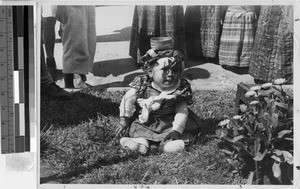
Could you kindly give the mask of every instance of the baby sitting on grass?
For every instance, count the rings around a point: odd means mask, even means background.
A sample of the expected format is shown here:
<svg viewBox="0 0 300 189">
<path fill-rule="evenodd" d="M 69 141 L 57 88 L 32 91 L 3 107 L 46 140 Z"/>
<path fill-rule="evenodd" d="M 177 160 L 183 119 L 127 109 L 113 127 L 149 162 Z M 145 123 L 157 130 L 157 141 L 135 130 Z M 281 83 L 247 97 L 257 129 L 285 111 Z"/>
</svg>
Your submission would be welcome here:
<svg viewBox="0 0 300 189">
<path fill-rule="evenodd" d="M 196 129 L 196 122 L 190 119 L 188 106 L 192 101 L 192 93 L 190 85 L 187 80 L 182 78 L 184 67 L 184 57 L 182 53 L 176 50 L 167 50 L 155 52 L 151 48 L 141 59 L 144 64 L 144 70 L 146 74 L 136 77 L 130 84 L 130 88 L 123 97 L 120 106 L 120 123 L 117 127 L 116 132 L 117 136 L 125 129 L 129 127 L 129 137 L 121 137 L 120 142 L 122 148 L 140 152 L 144 154 L 149 150 L 150 144 L 157 144 L 160 151 L 165 152 L 179 152 L 183 150 L 185 146 L 185 141 L 188 141 L 190 135 L 185 131 L 189 128 Z"/>
</svg>

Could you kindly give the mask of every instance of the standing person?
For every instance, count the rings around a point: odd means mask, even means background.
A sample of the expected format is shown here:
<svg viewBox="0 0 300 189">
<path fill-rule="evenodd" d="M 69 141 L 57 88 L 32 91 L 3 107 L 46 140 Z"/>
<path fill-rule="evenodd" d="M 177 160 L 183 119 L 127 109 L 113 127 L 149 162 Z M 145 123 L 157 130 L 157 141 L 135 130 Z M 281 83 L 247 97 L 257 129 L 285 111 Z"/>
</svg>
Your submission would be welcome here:
<svg viewBox="0 0 300 189">
<path fill-rule="evenodd" d="M 225 68 L 248 68 L 250 64 L 250 60 L 253 46 L 254 42 L 255 32 L 255 25 L 256 21 L 255 6 L 229 6 L 226 13 L 224 22 L 220 41 L 219 58 L 219 63 Z"/>
<path fill-rule="evenodd" d="M 258 26 L 250 64 L 249 73 L 254 78 L 256 83 L 274 82 L 272 81 L 279 78 L 285 78 L 288 83 L 293 83 L 293 5 L 274 5 L 272 6 L 262 6 L 260 16 L 258 22 Z"/>
<path fill-rule="evenodd" d="M 41 75 L 40 73 L 41 79 L 41 95 L 43 95 L 47 96 L 51 98 L 70 99 L 72 96 L 72 94 L 64 90 L 57 85 L 56 84 L 49 72 L 46 66 L 45 62 L 45 58 L 43 46 L 41 43 L 41 56 L 40 60 L 41 68 Z"/>
<path fill-rule="evenodd" d="M 65 84 L 65 88 L 86 88 L 87 86 L 85 82 L 87 73 L 92 71 L 94 58 L 96 47 L 96 38 L 95 15 L 95 6 L 58 6 L 57 18 L 62 24 L 62 28 L 63 62 L 63 69 Z M 77 78 L 78 80 L 73 81 L 74 77 L 78 76 Z"/>
<path fill-rule="evenodd" d="M 56 16 L 56 12 L 57 6 L 55 5 L 50 5 L 48 6 L 42 6 L 42 15 L 41 26 L 42 24 L 41 35 L 42 43 L 43 43 L 45 47 L 46 57 L 46 64 L 50 74 L 54 81 L 55 79 L 56 81 L 56 62 L 54 57 L 55 37 L 55 32 Z"/>
<path fill-rule="evenodd" d="M 186 49 L 188 58 L 198 57 L 213 58 L 213 59 L 218 57 L 218 53 L 220 41 L 220 38 L 222 30 L 222 25 L 227 6 L 186 6 L 185 21 L 186 43 Z"/>
<path fill-rule="evenodd" d="M 185 53 L 185 42 L 184 13 L 183 6 L 169 6 L 136 6 L 135 8 L 131 33 L 130 46 L 129 54 L 137 63 L 141 63 L 141 58 L 150 48 L 150 38 L 155 37 L 172 37 L 173 41 L 173 48 L 182 52 Z"/>
</svg>

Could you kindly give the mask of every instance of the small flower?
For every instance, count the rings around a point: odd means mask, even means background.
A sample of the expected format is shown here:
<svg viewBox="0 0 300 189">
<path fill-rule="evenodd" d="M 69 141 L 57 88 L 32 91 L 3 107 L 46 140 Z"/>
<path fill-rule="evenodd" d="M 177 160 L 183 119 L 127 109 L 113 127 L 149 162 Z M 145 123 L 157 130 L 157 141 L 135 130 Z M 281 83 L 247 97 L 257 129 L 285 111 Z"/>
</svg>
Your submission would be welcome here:
<svg viewBox="0 0 300 189">
<path fill-rule="evenodd" d="M 243 116 L 237 115 L 232 118 L 235 120 L 240 120 L 242 117 Z"/>
<path fill-rule="evenodd" d="M 268 89 L 274 84 L 270 83 L 266 83 L 262 85 L 261 88 L 266 89 Z"/>
<path fill-rule="evenodd" d="M 241 112 L 246 112 L 247 110 L 247 106 L 245 104 L 241 104 L 239 105 L 240 107 Z"/>
<path fill-rule="evenodd" d="M 245 95 L 245 97 L 247 97 L 248 98 L 256 95 L 256 92 L 252 90 L 248 91 Z"/>
<path fill-rule="evenodd" d="M 274 80 L 274 84 L 279 85 L 281 85 L 287 81 L 283 78 L 281 78 L 279 79 Z"/>
<path fill-rule="evenodd" d="M 261 90 L 261 86 L 254 86 L 250 88 L 250 90 L 255 91 Z"/>
<path fill-rule="evenodd" d="M 252 101 L 251 100 L 250 105 L 255 105 L 259 104 L 259 101 Z"/>
<path fill-rule="evenodd" d="M 225 126 L 225 125 L 229 124 L 230 121 L 231 120 L 227 119 L 222 121 L 217 125 L 221 126 Z"/>
</svg>

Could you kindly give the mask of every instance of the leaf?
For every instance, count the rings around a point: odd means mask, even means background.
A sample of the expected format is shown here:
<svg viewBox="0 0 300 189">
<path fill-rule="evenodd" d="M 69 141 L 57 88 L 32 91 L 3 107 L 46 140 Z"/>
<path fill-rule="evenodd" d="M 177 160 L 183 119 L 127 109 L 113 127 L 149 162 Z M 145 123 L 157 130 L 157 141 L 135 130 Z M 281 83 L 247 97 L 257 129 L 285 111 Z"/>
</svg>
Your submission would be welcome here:
<svg viewBox="0 0 300 189">
<path fill-rule="evenodd" d="M 252 154 L 248 151 L 247 150 L 246 146 L 242 143 L 239 141 L 235 141 L 237 142 L 233 143 L 233 147 L 238 151 L 242 153 L 246 153 L 248 155 L 252 156 Z"/>
<path fill-rule="evenodd" d="M 290 164 L 293 164 L 294 160 L 293 162 L 293 155 L 287 151 L 282 150 L 282 154 L 284 157 L 286 162 Z"/>
<path fill-rule="evenodd" d="M 239 136 L 235 137 L 232 139 L 233 144 L 234 143 L 243 138 L 245 137 L 242 135 Z"/>
<path fill-rule="evenodd" d="M 278 162 L 286 162 L 290 164 L 293 164 L 293 155 L 287 151 L 283 150 L 279 150 L 275 149 L 272 153 L 276 155 L 277 157 L 281 159 L 282 160 Z"/>
<path fill-rule="evenodd" d="M 254 146 L 255 152 L 259 152 L 261 147 L 260 143 L 260 139 L 259 138 L 255 138 L 257 139 L 254 141 Z"/>
<path fill-rule="evenodd" d="M 274 155 L 272 155 L 271 158 L 278 162 L 282 163 L 281 159 L 278 157 Z"/>
<path fill-rule="evenodd" d="M 282 155 L 282 151 L 280 150 L 275 149 L 274 151 L 273 149 L 273 153 L 277 155 L 278 156 Z"/>
<path fill-rule="evenodd" d="M 262 121 L 263 121 L 263 125 L 265 129 L 265 131 L 268 137 L 269 140 L 271 135 L 270 129 L 268 124 L 268 120 L 267 122 L 264 118 Z"/>
<path fill-rule="evenodd" d="M 253 131 L 246 123 L 244 126 L 248 131 L 251 135 L 253 132 Z"/>
<path fill-rule="evenodd" d="M 287 106 L 287 104 L 281 102 L 277 102 L 274 104 L 286 110 L 287 110 L 291 109 Z"/>
<path fill-rule="evenodd" d="M 251 185 L 253 181 L 254 173 L 255 172 L 251 171 L 248 177 L 247 182 L 246 184 L 249 185 Z"/>
<path fill-rule="evenodd" d="M 265 145 L 267 144 L 268 140 L 266 136 L 265 135 L 265 134 L 258 133 L 254 135 L 254 137 L 263 141 Z"/>
<path fill-rule="evenodd" d="M 257 125 L 258 129 L 263 130 L 264 128 L 263 123 L 257 122 Z"/>
<path fill-rule="evenodd" d="M 272 90 L 260 90 L 259 92 L 259 96 L 267 97 L 271 94 L 274 93 Z"/>
<path fill-rule="evenodd" d="M 289 133 L 292 133 L 292 131 L 288 130 L 283 130 L 278 133 L 278 138 L 281 138 L 285 135 Z"/>
<path fill-rule="evenodd" d="M 225 128 L 222 129 L 219 129 L 216 131 L 219 138 L 225 139 L 226 140 L 230 142 L 233 140 L 230 138 L 229 137 L 228 130 Z"/>
<path fill-rule="evenodd" d="M 285 119 L 281 119 L 279 122 L 280 126 L 285 126 L 285 129 L 289 129 L 293 130 L 291 129 L 293 126 L 293 118 L 287 118 Z"/>
<path fill-rule="evenodd" d="M 275 113 L 275 108 L 276 110 L 275 102 L 277 102 L 273 99 L 271 99 L 267 104 L 267 109 L 269 114 L 271 115 Z"/>
<path fill-rule="evenodd" d="M 227 162 L 235 168 L 239 168 L 238 167 L 237 163 L 233 160 L 228 158 L 227 161 Z"/>
<path fill-rule="evenodd" d="M 266 149 L 263 153 L 257 152 L 255 157 L 253 158 L 255 161 L 259 161 L 263 160 L 263 159 L 265 156 L 267 152 L 267 151 Z"/>
<path fill-rule="evenodd" d="M 272 169 L 274 177 L 279 178 L 281 175 L 280 163 L 279 163 L 275 161 L 272 167 Z"/>
<path fill-rule="evenodd" d="M 232 155 L 234 153 L 230 151 L 225 149 L 221 149 L 221 151 L 229 155 Z"/>
</svg>

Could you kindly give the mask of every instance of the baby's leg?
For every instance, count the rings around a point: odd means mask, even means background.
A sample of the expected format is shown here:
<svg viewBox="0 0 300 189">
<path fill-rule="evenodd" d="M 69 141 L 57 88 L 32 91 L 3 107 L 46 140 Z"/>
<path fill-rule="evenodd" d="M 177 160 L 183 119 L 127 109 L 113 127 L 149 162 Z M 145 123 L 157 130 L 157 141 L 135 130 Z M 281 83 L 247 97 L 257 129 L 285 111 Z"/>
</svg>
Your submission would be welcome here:
<svg viewBox="0 0 300 189">
<path fill-rule="evenodd" d="M 159 147 L 160 151 L 167 153 L 176 152 L 180 152 L 184 150 L 185 144 L 183 140 L 172 140 L 174 141 L 169 141 L 161 146 Z"/>
<path fill-rule="evenodd" d="M 122 147 L 122 148 L 140 152 L 140 153 L 145 154 L 147 151 L 149 147 L 149 144 L 147 140 L 143 138 L 134 138 L 124 137 L 120 139 L 120 143 Z"/>
</svg>

